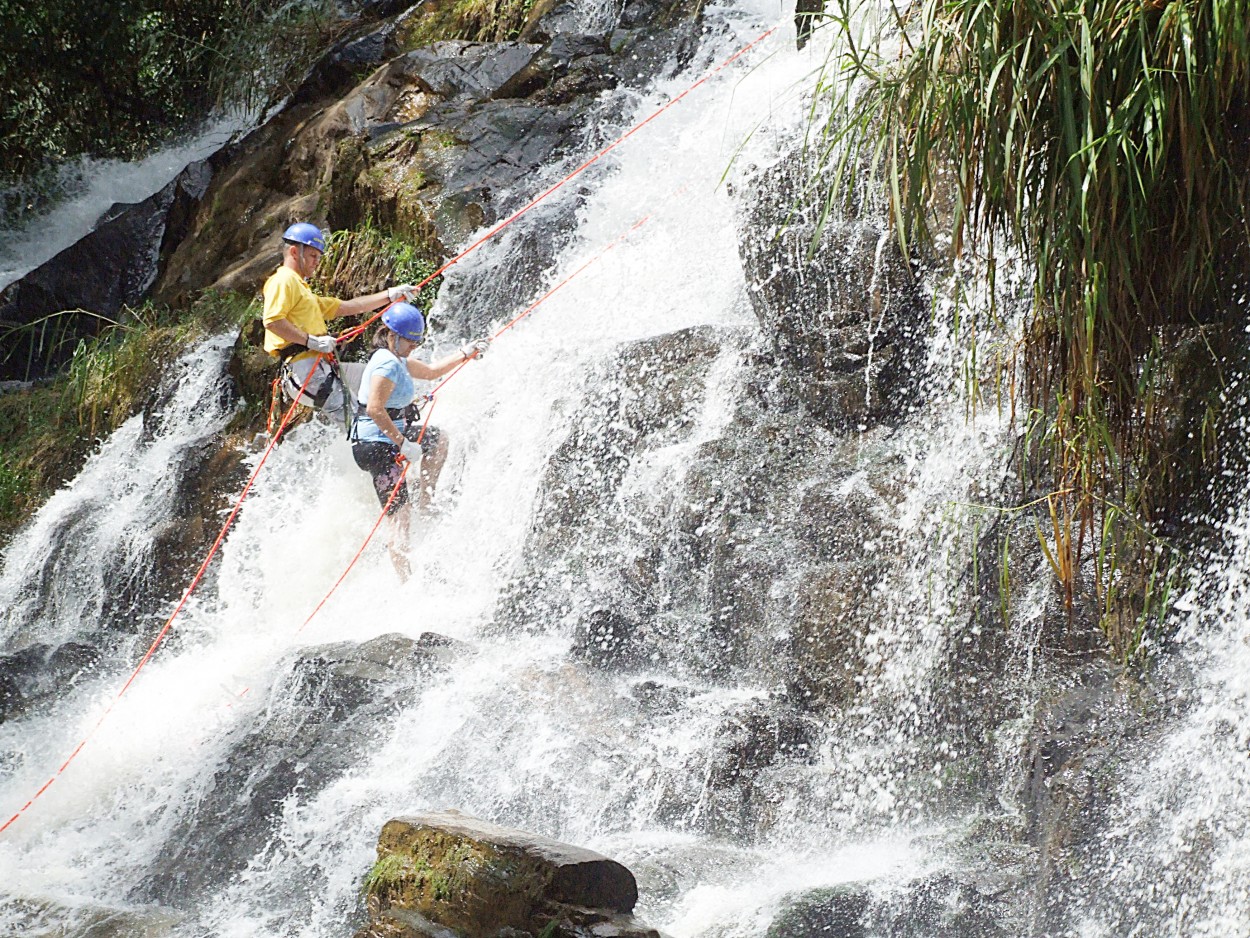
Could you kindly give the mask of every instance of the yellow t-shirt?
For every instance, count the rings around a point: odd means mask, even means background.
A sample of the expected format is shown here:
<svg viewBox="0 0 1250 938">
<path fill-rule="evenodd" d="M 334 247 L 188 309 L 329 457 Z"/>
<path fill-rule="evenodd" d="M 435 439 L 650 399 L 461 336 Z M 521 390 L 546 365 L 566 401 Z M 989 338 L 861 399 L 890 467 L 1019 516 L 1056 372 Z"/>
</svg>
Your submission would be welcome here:
<svg viewBox="0 0 1250 938">
<path fill-rule="evenodd" d="M 263 323 L 267 327 L 276 320 L 284 319 L 303 331 L 313 335 L 327 335 L 326 319 L 334 319 L 342 300 L 314 295 L 302 277 L 288 267 L 281 266 L 266 281 L 263 287 Z M 266 328 L 264 348 L 271 355 L 276 357 L 283 348 L 291 344 Z"/>
</svg>

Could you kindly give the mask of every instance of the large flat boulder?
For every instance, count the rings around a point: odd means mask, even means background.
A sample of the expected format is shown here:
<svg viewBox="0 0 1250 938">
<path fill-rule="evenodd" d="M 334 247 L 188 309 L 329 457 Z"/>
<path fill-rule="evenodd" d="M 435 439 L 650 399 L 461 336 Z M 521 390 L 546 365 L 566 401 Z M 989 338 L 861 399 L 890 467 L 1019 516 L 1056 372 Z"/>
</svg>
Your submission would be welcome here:
<svg viewBox="0 0 1250 938">
<path fill-rule="evenodd" d="M 639 895 L 634 876 L 625 866 L 598 853 L 527 832 L 503 827 L 454 811 L 395 818 L 384 825 L 378 845 L 378 861 L 366 880 L 371 922 L 356 938 L 440 935 L 479 938 L 504 934 L 518 936 L 542 934 L 548 938 L 589 938 L 594 935 L 645 938 L 659 934 L 629 917 Z"/>
</svg>

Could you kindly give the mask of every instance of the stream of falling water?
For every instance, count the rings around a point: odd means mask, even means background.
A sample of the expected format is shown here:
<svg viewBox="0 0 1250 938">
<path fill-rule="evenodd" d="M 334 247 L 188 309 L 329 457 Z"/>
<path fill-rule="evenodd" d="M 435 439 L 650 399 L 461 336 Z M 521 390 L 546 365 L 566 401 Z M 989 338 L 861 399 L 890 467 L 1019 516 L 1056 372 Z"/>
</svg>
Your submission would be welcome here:
<svg viewBox="0 0 1250 938">
<path fill-rule="evenodd" d="M 55 186 L 62 192 L 52 209 L 41 217 L 24 221 L 9 228 L 0 226 L 0 290 L 19 279 L 81 238 L 114 203 L 137 203 L 151 196 L 172 180 L 189 163 L 210 157 L 241 131 L 253 125 L 255 115 L 236 113 L 216 119 L 178 144 L 165 147 L 138 161 L 79 159 L 62 169 Z"/>
<path fill-rule="evenodd" d="M 650 212 L 647 226 L 561 292 L 449 386 L 437 404 L 436 421 L 454 442 L 438 514 L 413 536 L 420 570 L 416 585 L 402 586 L 377 548 L 306 631 L 295 631 L 363 538 L 377 511 L 371 491 L 339 435 L 315 425 L 298 428 L 276 453 L 225 545 L 216 581 L 187 608 L 176 633 L 69 770 L 0 844 L 0 875 L 13 925 L 69 932 L 95 910 L 125 908 L 137 881 L 158 874 L 162 847 L 206 797 L 242 726 L 283 708 L 277 688 L 298 649 L 328 642 L 435 631 L 476 648 L 441 679 L 424 678 L 416 700 L 383 725 L 360 727 L 372 742 L 357 766 L 312 795 L 287 798 L 270 846 L 180 922 L 179 933 L 227 936 L 344 934 L 382 822 L 404 812 L 449 807 L 610 852 L 639 871 L 644 889 L 640 915 L 679 937 L 760 935 L 786 895 L 798 888 L 916 875 L 935 863 L 907 824 L 860 839 L 831 838 L 836 812 L 789 805 L 789 821 L 756 848 L 718 841 L 664 822 L 659 807 L 672 786 L 698 788 L 703 756 L 728 712 L 767 695 L 768 687 L 708 682 L 688 686 L 686 705 L 662 715 L 646 714 L 629 695 L 630 681 L 588 676 L 569 666 L 567 631 L 557 622 L 540 634 L 513 634 L 490 618 L 532 525 L 537 483 L 599 364 L 623 344 L 693 326 L 754 330 L 738 249 L 736 207 L 719 180 L 744 138 L 751 141 L 737 161 L 769 162 L 803 130 L 805 83 L 822 56 L 817 44 L 798 54 L 785 27 L 770 48 L 622 148 L 579 210 L 576 234 L 557 259 L 557 278 Z M 131 543 L 125 532 L 51 533 L 67 499 L 93 500 L 115 525 L 142 525 L 148 515 L 109 487 L 109 479 L 141 485 L 133 427 L 123 428 L 6 554 L 5 589 L 14 597 L 48 540 L 80 536 L 83 551 L 101 557 Z M 97 718 L 123 673 L 114 667 L 54 709 L 0 727 L 0 748 L 21 756 L 0 784 L 5 809 L 24 801 Z M 724 350 L 691 436 L 648 470 L 651 488 L 673 483 L 689 448 L 722 432 L 747 380 L 739 352 Z M 916 475 L 943 496 L 963 471 L 955 455 L 992 439 L 998 427 L 959 420 L 901 443 L 912 449 Z M 81 578 L 67 589 L 74 608 L 51 619 L 13 615 L 7 637 L 13 649 L 34 636 L 66 637 L 110 584 Z M 745 5 L 707 11 L 719 34 L 700 61 L 712 61 L 752 38 L 782 11 Z M 177 447 L 198 408 L 194 401 L 176 401 L 155 445 Z M 682 74 L 637 98 L 642 115 L 690 81 Z M 807 795 L 826 777 L 837 787 L 836 767 L 815 765 L 795 791 Z M 487 247 L 459 275 L 496 261 Z M 204 843 L 203 864 L 214 864 L 213 843 Z M 922 679 L 924 647 L 909 678 Z M 80 555 L 74 568 L 105 570 Z M 915 499 L 934 497 L 922 484 Z"/>
<path fill-rule="evenodd" d="M 943 765 L 910 766 L 908 726 L 919 719 L 936 673 L 968 636 L 953 604 L 957 592 L 940 549 L 953 505 L 988 497 L 1015 440 L 994 410 L 968 418 L 955 382 L 940 376 L 933 406 L 885 443 L 901 472 L 897 535 L 923 558 L 884 583 L 890 601 L 865 638 L 879 666 L 867 677 L 866 710 L 822 731 L 816 758 L 775 770 L 779 802 L 750 838 L 713 837 L 698 823 L 715 736 L 729 714 L 772 693 L 766 683 L 683 676 L 679 705 L 655 710 L 639 702 L 640 677 L 587 672 L 570 659 L 570 622 L 522 632 L 494 618 L 530 535 L 541 526 L 539 481 L 607 362 L 622 345 L 700 325 L 731 335 L 708 370 L 707 389 L 683 438 L 632 462 L 615 511 L 655 503 L 680 482 L 695 449 L 724 435 L 750 381 L 748 348 L 758 339 L 738 247 L 739 212 L 721 179 L 749 186 L 746 166 L 772 163 L 803 134 L 811 75 L 826 55 L 818 40 L 796 53 L 788 8 L 748 2 L 706 10 L 711 29 L 694 71 L 781 22 L 772 44 L 617 150 L 578 203 L 576 228 L 549 274 L 554 283 L 648 213 L 648 223 L 509 333 L 442 392 L 433 419 L 453 442 L 436 513 L 413 534 L 416 582 L 403 586 L 377 544 L 307 630 L 299 626 L 351 557 L 375 519 L 378 505 L 338 432 L 317 424 L 298 427 L 276 451 L 225 545 L 215 577 L 187 608 L 174 634 L 68 772 L 0 842 L 0 931 L 68 936 L 113 913 L 185 936 L 331 936 L 349 933 L 382 823 L 395 815 L 449 807 L 607 852 L 639 873 L 640 917 L 677 938 L 759 938 L 794 893 L 861 882 L 885 891 L 954 863 L 944 845 L 975 818 L 937 816 L 922 805 L 942 785 Z M 444 674 L 418 674 L 392 712 L 357 731 L 368 742 L 355 765 L 322 787 L 285 798 L 270 842 L 239 871 L 169 918 L 136 895 L 137 884 L 160 876 L 168 843 L 217 792 L 218 773 L 248 727 L 280 722 L 293 703 L 282 695 L 298 653 L 316 645 L 434 632 L 471 645 Z M 37 641 L 60 642 L 104 628 L 102 598 L 148 549 L 153 521 L 168 516 L 172 466 L 229 419 L 215 398 L 227 347 L 220 339 L 180 363 L 180 389 L 145 435 L 140 417 L 122 427 L 8 549 L 0 573 L 0 647 L 9 653 Z M 95 722 L 129 668 L 122 653 L 55 706 L 0 725 L 0 814 L 21 806 Z M 690 83 L 685 72 L 629 99 L 639 117 Z M 500 263 L 506 240 L 484 249 L 449 275 L 452 286 Z M 930 369 L 949 373 L 955 353 L 939 303 Z M 218 846 L 211 836 L 193 847 L 211 871 Z M 691 792 L 682 823 L 672 821 L 673 792 Z M 509 288 L 497 291 L 499 323 L 511 317 Z M 617 9 L 609 2 L 586 12 L 595 23 Z M 564 587 L 573 597 L 592 586 L 570 577 Z M 1220 861 L 1236 865 L 1237 833 Z M 455 321 L 454 311 L 438 309 L 433 321 Z"/>
</svg>

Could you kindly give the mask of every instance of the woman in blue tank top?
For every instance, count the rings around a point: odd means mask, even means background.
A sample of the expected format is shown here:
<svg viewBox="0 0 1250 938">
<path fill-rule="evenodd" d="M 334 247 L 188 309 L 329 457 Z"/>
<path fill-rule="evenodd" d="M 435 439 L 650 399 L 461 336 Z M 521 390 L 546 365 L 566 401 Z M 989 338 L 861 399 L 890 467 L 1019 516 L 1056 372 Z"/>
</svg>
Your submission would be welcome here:
<svg viewBox="0 0 1250 938">
<path fill-rule="evenodd" d="M 418 444 L 422 424 L 415 404 L 415 380 L 436 380 L 467 360 L 481 356 L 490 343 L 484 338 L 463 346 L 459 353 L 431 364 L 409 357 L 425 338 L 425 319 L 417 308 L 407 303 L 395 303 L 385 311 L 373 341 L 375 350 L 364 370 L 359 388 L 359 402 L 353 429 L 353 456 L 358 466 L 371 474 L 380 503 L 386 505 L 403 470 L 399 458 L 412 463 L 387 512 L 392 521 L 390 551 L 396 570 L 405 581 L 411 573 L 406 551 L 410 519 L 408 478 L 417 481 L 417 510 L 427 510 L 448 452 L 446 440 L 436 427 L 429 426 Z"/>
</svg>

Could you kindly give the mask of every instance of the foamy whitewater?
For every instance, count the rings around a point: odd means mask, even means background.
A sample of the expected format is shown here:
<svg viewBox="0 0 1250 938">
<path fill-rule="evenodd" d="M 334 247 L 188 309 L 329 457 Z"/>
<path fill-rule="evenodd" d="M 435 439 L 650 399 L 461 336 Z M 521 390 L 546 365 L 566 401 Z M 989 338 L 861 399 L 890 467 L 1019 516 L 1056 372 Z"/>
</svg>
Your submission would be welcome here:
<svg viewBox="0 0 1250 938">
<path fill-rule="evenodd" d="M 629 113 L 611 139 L 773 24 L 776 34 L 623 145 L 586 177 L 573 232 L 544 281 L 554 285 L 646 217 L 646 222 L 504 336 L 440 392 L 432 419 L 452 441 L 436 515 L 416 526 L 410 549 L 417 576 L 405 586 L 395 576 L 381 535 L 313 622 L 300 626 L 364 541 L 379 510 L 368 477 L 355 467 L 339 426 L 301 425 L 272 454 L 213 568 L 162 648 L 64 773 L 0 839 L 0 932 L 71 936 L 108 912 L 183 936 L 341 936 L 349 933 L 382 825 L 393 816 L 447 807 L 605 852 L 639 874 L 639 918 L 677 938 L 761 938 L 794 893 L 865 882 L 881 897 L 967 861 L 957 850 L 984 807 L 934 810 L 962 752 L 957 734 L 918 741 L 934 695 L 973 627 L 955 605 L 975 509 L 1003 481 L 1016 435 L 992 407 L 970 416 L 957 375 L 962 356 L 946 305 L 935 303 L 929 403 L 898 433 L 864 445 L 898 468 L 899 508 L 892 537 L 914 558 L 878 584 L 882 611 L 865 638 L 871 665 L 857 711 L 819 730 L 811 758 L 782 762 L 763 773 L 777 800 L 742 838 L 708 833 L 708 768 L 725 718 L 776 689 L 737 673 L 723 680 L 686 669 L 674 707 L 643 707 L 636 688 L 650 676 L 587 672 L 569 658 L 573 622 L 556 615 L 540 629 L 512 630 L 497 611 L 532 534 L 549 524 L 540 511 L 544 471 L 622 346 L 699 325 L 732 334 L 712 363 L 693 421 L 672 444 L 633 455 L 613 502 L 596 507 L 630 551 L 634 520 L 662 513 L 699 447 L 726 434 L 752 376 L 750 350 L 760 342 L 739 252 L 740 211 L 733 193 L 793 148 L 806 129 L 813 77 L 827 57 L 821 34 L 796 53 L 791 7 L 749 0 L 708 8 L 705 44 L 688 70 L 629 98 Z M 220 337 L 175 363 L 177 389 L 159 414 L 125 423 L 5 550 L 0 576 L 0 652 L 109 630 L 107 599 L 152 550 L 152 532 L 171 514 L 179 462 L 230 420 L 216 393 L 233 338 Z M 286 798 L 269 843 L 190 911 L 165 919 L 138 891 L 161 872 L 168 841 L 210 797 L 242 734 L 295 708 L 285 692 L 302 649 L 399 633 L 414 638 L 431 631 L 472 645 L 445 672 L 415 675 L 391 712 L 354 728 L 366 743 L 352 766 L 325 786 Z M 1188 900 L 1204 911 L 1155 934 L 1250 935 L 1245 815 L 1245 608 L 1240 600 L 1208 613 L 1191 640 L 1207 649 L 1198 701 L 1122 809 L 1131 852 L 1157 874 L 1160 855 L 1181 857 L 1200 826 L 1214 830 L 1210 861 Z M 128 617 L 93 678 L 50 706 L 0 725 L 0 817 L 18 811 L 92 730 L 173 605 Z M 1008 773 L 1030 713 L 1030 641 L 1040 615 L 1042 586 L 1022 585 L 1017 599 L 1019 716 L 995 740 Z M 1113 861 L 1095 883 L 1106 904 L 1082 912 L 1071 933 L 1094 936 L 1146 934 L 1108 911 L 1154 887 L 1149 877 L 1120 877 Z M 1250 584 L 1250 523 L 1230 524 L 1229 597 L 1244 597 Z M 453 269 L 439 302 L 504 259 L 502 238 Z M 30 241 L 0 258 L 10 280 L 55 248 Z M 526 297 L 494 292 L 494 323 L 503 324 L 543 291 L 536 283 Z M 1173 794 L 1176 821 L 1133 826 L 1164 788 Z M 572 605 L 597 586 L 570 573 L 563 584 Z M 617 15 L 613 4 L 586 6 L 588 24 Z M 181 149 L 164 155 L 173 171 L 194 154 Z M 215 843 L 191 844 L 211 869 Z M 138 194 L 106 183 L 109 202 Z M 437 306 L 434 322 L 454 322 L 456 311 Z M 850 471 L 848 488 L 871 481 Z M 1165 780 L 1189 771 L 1188 786 Z"/>
</svg>

